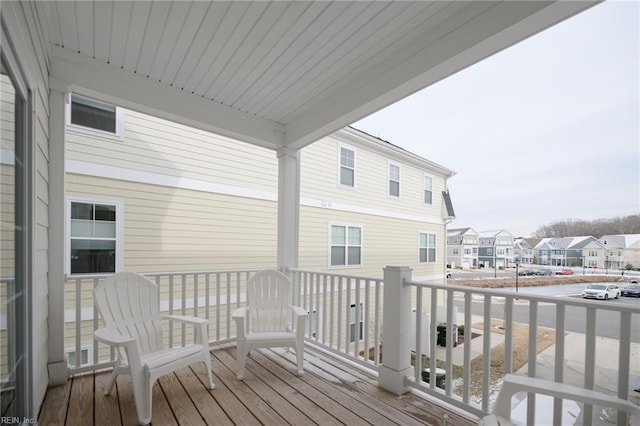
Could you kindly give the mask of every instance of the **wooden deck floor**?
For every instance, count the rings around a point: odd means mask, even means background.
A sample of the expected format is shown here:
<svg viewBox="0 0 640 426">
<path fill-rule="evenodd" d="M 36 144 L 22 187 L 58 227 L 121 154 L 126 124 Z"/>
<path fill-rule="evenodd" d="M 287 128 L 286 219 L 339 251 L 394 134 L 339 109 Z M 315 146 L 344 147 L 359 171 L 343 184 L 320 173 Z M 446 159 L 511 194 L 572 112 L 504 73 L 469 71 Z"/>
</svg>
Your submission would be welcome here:
<svg viewBox="0 0 640 426">
<path fill-rule="evenodd" d="M 211 391 L 205 386 L 206 376 L 204 365 L 198 365 L 161 378 L 153 390 L 153 425 L 250 425 L 317 424 L 322 425 L 345 424 L 351 426 L 372 424 L 379 425 L 472 425 L 476 423 L 410 393 L 397 396 L 378 387 L 374 378 L 334 357 L 307 347 L 305 354 L 305 374 L 299 377 L 294 374 L 294 355 L 280 350 L 254 350 L 248 360 L 244 382 L 235 379 L 235 346 L 211 350 L 216 389 Z M 64 385 L 49 388 L 39 417 L 39 425 L 137 425 L 137 420 L 130 379 L 125 376 L 118 378 L 116 387 L 110 396 L 102 395 L 110 373 L 101 373 L 75 377 Z M 449 420 L 442 421 L 446 413 Z"/>
</svg>

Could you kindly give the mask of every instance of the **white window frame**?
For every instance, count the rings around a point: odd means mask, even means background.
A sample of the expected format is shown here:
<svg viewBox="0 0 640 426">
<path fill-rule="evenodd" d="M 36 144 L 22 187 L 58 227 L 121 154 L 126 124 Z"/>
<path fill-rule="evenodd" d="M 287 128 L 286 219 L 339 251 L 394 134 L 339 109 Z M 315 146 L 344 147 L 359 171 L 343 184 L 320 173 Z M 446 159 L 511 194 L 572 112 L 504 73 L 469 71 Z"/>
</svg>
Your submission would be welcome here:
<svg viewBox="0 0 640 426">
<path fill-rule="evenodd" d="M 82 345 L 80 348 L 81 353 L 85 351 L 87 352 L 87 363 L 82 363 L 82 358 L 81 360 L 80 367 L 93 364 L 93 346 L 89 344 L 90 345 Z M 69 355 L 76 352 L 76 347 L 75 346 L 71 347 L 66 347 L 65 352 L 67 363 L 70 368 L 78 368 L 75 363 L 71 364 L 69 362 Z"/>
<path fill-rule="evenodd" d="M 364 326 L 364 306 L 363 302 L 359 302 L 359 310 L 360 316 L 359 320 L 355 317 L 358 312 L 356 308 L 356 303 L 351 303 L 349 309 L 348 315 L 349 327 L 349 335 L 348 337 L 349 343 L 353 343 L 364 340 L 365 327 Z M 352 327 L 358 330 L 358 336 L 353 336 Z M 353 312 L 354 323 L 351 321 L 352 313 Z M 354 338 L 358 337 L 358 339 Z"/>
<path fill-rule="evenodd" d="M 330 222 L 328 228 L 328 269 L 357 268 L 364 266 L 364 225 L 359 224 L 336 222 Z M 334 226 L 339 227 L 345 227 L 345 265 L 332 265 L 332 249 L 333 245 L 332 240 L 332 230 Z M 349 236 L 348 232 L 349 228 L 356 228 L 360 229 L 360 263 L 349 265 L 348 260 Z"/>
<path fill-rule="evenodd" d="M 387 165 L 388 178 L 387 181 L 387 195 L 395 199 L 400 198 L 401 192 L 401 177 L 402 173 L 400 164 L 389 161 Z M 398 194 L 396 195 L 391 193 L 391 182 L 397 182 L 398 190 Z M 396 180 L 392 175 L 392 168 L 397 168 L 398 175 Z"/>
<path fill-rule="evenodd" d="M 357 151 L 353 147 L 343 144 L 338 145 L 337 155 L 338 159 L 337 164 L 337 183 L 339 187 L 344 188 L 351 189 L 355 189 L 357 180 L 356 178 L 357 162 Z M 342 174 L 341 172 L 343 167 L 348 168 L 350 167 L 346 166 L 342 166 L 342 148 L 353 152 L 353 185 L 343 184 L 341 178 Z"/>
<path fill-rule="evenodd" d="M 66 121 L 67 129 L 79 133 L 95 136 L 104 137 L 119 141 L 124 141 L 123 132 L 124 114 L 123 109 L 117 106 L 92 97 L 77 93 L 69 93 L 67 98 L 66 107 Z M 71 116 L 73 97 L 84 98 L 96 103 L 115 107 L 115 114 L 116 126 L 115 133 L 80 125 L 71 122 Z"/>
<path fill-rule="evenodd" d="M 418 231 L 418 264 L 433 264 L 437 263 L 438 256 L 437 243 L 437 235 L 435 232 L 425 231 Z M 427 235 L 427 246 L 422 247 L 421 242 L 421 235 Z M 429 247 L 428 243 L 429 235 L 434 235 L 434 247 Z M 421 261 L 421 250 L 426 249 L 427 251 L 426 261 Z M 429 249 L 433 248 L 434 254 L 434 260 L 429 262 Z"/>
<path fill-rule="evenodd" d="M 423 176 L 423 200 L 422 200 L 425 205 L 433 205 L 433 178 L 431 175 L 425 174 Z M 428 190 L 431 196 L 430 199 L 430 203 L 425 200 L 425 195 Z M 427 189 L 427 179 L 429 179 L 430 186 Z"/>
<path fill-rule="evenodd" d="M 65 210 L 65 273 L 72 277 L 71 270 L 71 202 L 114 205 L 116 208 L 116 254 L 115 273 L 119 272 L 123 270 L 124 260 L 124 204 L 122 200 L 109 198 L 93 197 L 81 195 L 70 195 L 66 197 Z M 73 274 L 73 276 L 82 275 L 86 274 Z M 105 273 L 95 273 L 97 274 L 103 274 Z"/>
</svg>

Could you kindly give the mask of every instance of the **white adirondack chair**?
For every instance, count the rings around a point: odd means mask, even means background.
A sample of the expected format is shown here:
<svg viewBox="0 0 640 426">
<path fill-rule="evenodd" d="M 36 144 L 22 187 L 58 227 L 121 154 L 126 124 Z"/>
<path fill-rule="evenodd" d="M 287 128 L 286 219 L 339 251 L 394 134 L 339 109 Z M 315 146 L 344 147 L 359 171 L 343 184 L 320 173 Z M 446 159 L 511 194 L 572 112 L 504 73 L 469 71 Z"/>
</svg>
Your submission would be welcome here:
<svg viewBox="0 0 640 426">
<path fill-rule="evenodd" d="M 530 392 L 536 394 L 548 395 L 557 398 L 571 400 L 587 404 L 604 406 L 628 413 L 631 417 L 629 425 L 640 426 L 640 408 L 633 403 L 613 396 L 571 385 L 511 374 L 507 374 L 504 378 L 494 406 L 493 413 L 480 420 L 479 425 L 486 426 L 515 426 L 511 421 L 511 399 L 517 392 Z"/>
<path fill-rule="evenodd" d="M 303 375 L 303 352 L 305 325 L 307 313 L 303 308 L 291 305 L 291 283 L 287 276 L 275 270 L 266 270 L 258 273 L 247 281 L 247 296 L 248 306 L 234 310 L 233 317 L 236 323 L 237 335 L 237 349 L 238 365 L 237 376 L 239 380 L 243 380 L 247 354 L 254 348 L 273 347 L 288 347 L 295 346 L 297 361 L 297 375 Z"/>
<path fill-rule="evenodd" d="M 94 297 L 105 326 L 96 330 L 93 336 L 98 340 L 118 348 L 118 358 L 105 394 L 109 395 L 119 374 L 131 374 L 134 396 L 139 423 L 144 425 L 151 423 L 152 411 L 152 388 L 156 380 L 163 375 L 179 370 L 197 362 L 204 362 L 207 369 L 210 389 L 214 389 L 208 341 L 208 320 L 194 317 L 173 315 L 161 316 L 159 309 L 159 290 L 157 285 L 144 276 L 129 272 L 120 272 L 106 279 L 95 288 Z M 194 327 L 195 343 L 176 348 L 164 348 L 161 324 L 162 319 L 185 323 Z"/>
</svg>

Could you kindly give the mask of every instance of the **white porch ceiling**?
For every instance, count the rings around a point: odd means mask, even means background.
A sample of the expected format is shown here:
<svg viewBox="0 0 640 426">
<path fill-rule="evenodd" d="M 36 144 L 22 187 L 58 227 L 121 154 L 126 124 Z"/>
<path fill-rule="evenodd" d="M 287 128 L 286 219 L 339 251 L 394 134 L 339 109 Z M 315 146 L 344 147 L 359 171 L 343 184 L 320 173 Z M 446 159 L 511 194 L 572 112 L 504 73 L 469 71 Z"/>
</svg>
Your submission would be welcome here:
<svg viewBox="0 0 640 426">
<path fill-rule="evenodd" d="M 124 106 L 271 148 L 288 147 L 299 148 L 440 80 L 490 55 L 591 6 L 595 2 L 489 1 L 336 1 L 213 2 L 195 1 L 116 1 L 38 1 L 37 8 L 52 44 L 51 77 L 76 90 L 95 94 Z"/>
</svg>

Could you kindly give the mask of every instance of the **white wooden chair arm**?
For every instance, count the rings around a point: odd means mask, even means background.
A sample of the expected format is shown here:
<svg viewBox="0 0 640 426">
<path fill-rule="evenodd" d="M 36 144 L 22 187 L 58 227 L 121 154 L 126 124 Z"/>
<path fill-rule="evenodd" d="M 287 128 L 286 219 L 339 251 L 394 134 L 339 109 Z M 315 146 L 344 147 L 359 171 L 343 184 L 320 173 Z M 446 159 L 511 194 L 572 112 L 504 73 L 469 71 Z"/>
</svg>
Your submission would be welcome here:
<svg viewBox="0 0 640 426">
<path fill-rule="evenodd" d="M 106 344 L 114 346 L 124 346 L 132 342 L 136 342 L 135 338 L 118 333 L 110 329 L 105 328 L 101 328 L 94 331 L 94 338 L 99 341 Z"/>
<path fill-rule="evenodd" d="M 239 318 L 246 318 L 248 312 L 248 308 L 246 307 L 235 309 L 232 315 L 233 320 L 234 319 Z"/>
<path fill-rule="evenodd" d="M 173 315 L 163 315 L 161 319 L 165 319 L 180 322 L 191 325 L 196 326 L 209 322 L 207 319 L 191 316 Z"/>
</svg>

